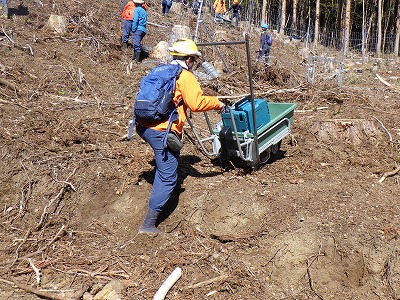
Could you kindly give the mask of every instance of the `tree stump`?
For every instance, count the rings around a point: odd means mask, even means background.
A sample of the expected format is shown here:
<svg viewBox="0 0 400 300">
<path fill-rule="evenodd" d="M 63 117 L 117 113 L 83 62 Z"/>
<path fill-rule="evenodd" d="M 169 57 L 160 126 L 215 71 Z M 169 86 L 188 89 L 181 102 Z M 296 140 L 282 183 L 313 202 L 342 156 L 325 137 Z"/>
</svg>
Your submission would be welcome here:
<svg viewBox="0 0 400 300">
<path fill-rule="evenodd" d="M 55 31 L 57 33 L 65 34 L 66 32 L 67 20 L 65 16 L 55 15 L 50 15 L 47 25 L 50 29 Z"/>
<path fill-rule="evenodd" d="M 165 63 L 167 63 L 169 59 L 170 56 L 168 48 L 169 46 L 168 42 L 164 41 L 160 41 L 154 48 L 150 55 L 151 58 L 157 59 Z"/>
<path fill-rule="evenodd" d="M 191 38 L 191 34 L 189 26 L 175 25 L 174 26 L 172 29 L 170 43 L 171 44 L 177 40 L 178 39 L 187 38 Z"/>
<path fill-rule="evenodd" d="M 330 120 L 324 120 L 318 121 L 313 124 L 311 129 L 314 134 L 319 141 L 328 142 L 333 142 L 338 140 L 347 141 L 352 144 L 359 145 L 369 140 L 378 140 L 383 138 L 382 132 L 376 128 L 374 121 L 370 120 L 360 119 L 332 119 Z"/>
</svg>

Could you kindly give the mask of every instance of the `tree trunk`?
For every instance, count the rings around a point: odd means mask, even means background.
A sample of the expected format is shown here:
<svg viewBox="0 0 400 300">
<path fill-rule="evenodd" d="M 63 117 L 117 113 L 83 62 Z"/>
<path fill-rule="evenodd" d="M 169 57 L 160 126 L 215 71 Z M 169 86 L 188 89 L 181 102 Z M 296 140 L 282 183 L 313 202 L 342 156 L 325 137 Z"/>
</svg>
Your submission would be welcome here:
<svg viewBox="0 0 400 300">
<path fill-rule="evenodd" d="M 269 0 L 263 0 L 262 3 L 262 9 L 261 24 L 265 23 L 267 19 L 266 12 L 267 14 L 267 9 L 266 11 L 267 5 L 267 1 Z"/>
<path fill-rule="evenodd" d="M 319 29 L 320 23 L 319 25 L 320 13 L 320 0 L 316 0 L 316 10 L 315 21 L 314 36 L 314 40 L 313 49 L 316 49 L 317 45 L 319 41 Z"/>
<path fill-rule="evenodd" d="M 381 57 L 382 39 L 382 0 L 378 0 L 378 5 L 377 24 L 377 38 L 376 49 L 376 53 L 377 57 Z"/>
<path fill-rule="evenodd" d="M 348 43 L 349 45 L 350 30 L 351 22 L 350 24 L 351 5 L 351 0 L 346 0 L 345 19 L 345 27 L 343 49 L 343 57 L 346 57 L 347 53 Z"/>
<path fill-rule="evenodd" d="M 394 48 L 394 54 L 395 56 L 399 56 L 400 55 L 399 51 L 400 37 L 400 0 L 398 0 L 397 3 L 397 9 L 396 26 L 396 34 Z"/>
<path fill-rule="evenodd" d="M 292 24 L 291 29 L 292 33 L 294 30 L 294 34 L 297 35 L 297 14 L 298 0 L 293 0 L 293 4 L 292 17 Z"/>
<path fill-rule="evenodd" d="M 279 34 L 283 36 L 285 32 L 286 14 L 286 0 L 281 0 L 281 19 L 279 31 Z"/>
</svg>

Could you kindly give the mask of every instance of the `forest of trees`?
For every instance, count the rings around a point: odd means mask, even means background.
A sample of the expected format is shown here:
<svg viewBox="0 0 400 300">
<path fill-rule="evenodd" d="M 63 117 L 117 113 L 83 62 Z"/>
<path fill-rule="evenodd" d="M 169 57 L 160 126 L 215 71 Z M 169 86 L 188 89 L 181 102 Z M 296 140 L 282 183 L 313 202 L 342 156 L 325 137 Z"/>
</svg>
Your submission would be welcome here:
<svg viewBox="0 0 400 300">
<path fill-rule="evenodd" d="M 333 47 L 346 53 L 349 49 L 365 52 L 379 57 L 383 54 L 390 54 L 399 55 L 400 31 L 400 0 L 242 0 L 241 4 L 243 8 L 242 20 L 247 20 L 254 24 L 269 23 L 271 29 L 277 30 L 279 34 L 291 36 L 295 38 L 307 39 L 311 46 L 316 47 L 320 44 L 329 47 Z"/>
</svg>

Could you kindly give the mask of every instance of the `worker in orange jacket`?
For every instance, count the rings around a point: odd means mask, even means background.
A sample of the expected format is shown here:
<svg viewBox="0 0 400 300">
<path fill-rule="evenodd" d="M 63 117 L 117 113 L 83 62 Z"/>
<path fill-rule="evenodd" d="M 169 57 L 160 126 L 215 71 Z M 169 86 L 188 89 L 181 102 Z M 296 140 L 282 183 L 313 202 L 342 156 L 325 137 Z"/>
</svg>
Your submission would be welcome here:
<svg viewBox="0 0 400 300">
<path fill-rule="evenodd" d="M 158 218 L 166 203 L 169 199 L 177 183 L 178 177 L 178 159 L 180 154 L 180 150 L 174 149 L 167 143 L 167 148 L 164 148 L 164 136 L 169 124 L 168 120 L 156 124 L 139 121 L 136 128 L 138 135 L 148 142 L 154 151 L 156 164 L 156 170 L 153 185 L 145 218 L 139 230 L 139 233 L 157 233 L 161 232 L 156 228 Z M 178 119 L 172 123 L 171 132 L 175 135 L 177 139 L 181 139 L 184 123 L 187 118 L 187 110 L 189 109 L 193 112 L 202 112 L 210 110 L 215 110 L 222 112 L 226 105 L 213 96 L 205 96 L 197 80 L 191 71 L 197 58 L 202 56 L 193 40 L 187 39 L 178 39 L 169 49 L 170 53 L 173 58 L 172 64 L 178 64 L 182 67 L 182 71 L 176 81 L 173 102 L 177 105 L 181 98 L 184 102 L 177 107 Z"/>
<path fill-rule="evenodd" d="M 215 0 L 214 5 L 213 3 L 213 8 L 215 12 L 215 16 L 214 21 L 217 23 L 223 23 L 223 16 L 226 12 L 227 11 L 225 1 L 223 0 Z"/>
<path fill-rule="evenodd" d="M 123 31 L 122 36 L 123 50 L 127 50 L 128 48 L 128 43 L 130 34 L 131 36 L 132 30 L 132 25 L 134 9 L 137 7 L 133 1 L 134 0 L 124 0 L 121 4 L 120 8 L 121 16 L 123 20 Z M 145 3 L 141 6 L 147 11 L 147 7 Z"/>
</svg>

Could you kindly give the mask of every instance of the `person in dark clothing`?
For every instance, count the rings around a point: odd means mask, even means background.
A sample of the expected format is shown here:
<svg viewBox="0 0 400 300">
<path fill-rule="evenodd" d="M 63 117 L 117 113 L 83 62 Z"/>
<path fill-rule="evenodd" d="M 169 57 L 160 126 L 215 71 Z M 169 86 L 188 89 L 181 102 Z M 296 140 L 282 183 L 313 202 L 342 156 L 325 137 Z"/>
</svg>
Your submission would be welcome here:
<svg viewBox="0 0 400 300">
<path fill-rule="evenodd" d="M 163 0 L 162 3 L 162 12 L 164 16 L 168 16 L 167 15 L 169 12 L 172 6 L 172 0 Z"/>
<path fill-rule="evenodd" d="M 238 27 L 238 23 L 240 18 L 241 9 L 242 9 L 241 5 L 240 5 L 238 0 L 234 0 L 232 6 L 227 10 L 229 11 L 233 10 L 231 21 L 232 22 L 235 17 L 235 21 L 236 27 Z"/>
<path fill-rule="evenodd" d="M 270 48 L 272 44 L 272 39 L 270 35 L 267 31 L 269 26 L 267 26 L 269 25 L 265 23 L 261 25 L 263 32 L 261 35 L 260 40 L 260 45 L 258 57 L 257 61 L 260 62 L 263 56 L 265 56 L 265 60 L 266 64 L 269 64 L 270 62 L 270 57 L 269 59 L 270 52 Z"/>
</svg>

